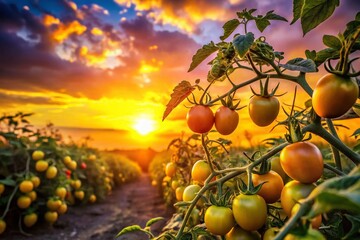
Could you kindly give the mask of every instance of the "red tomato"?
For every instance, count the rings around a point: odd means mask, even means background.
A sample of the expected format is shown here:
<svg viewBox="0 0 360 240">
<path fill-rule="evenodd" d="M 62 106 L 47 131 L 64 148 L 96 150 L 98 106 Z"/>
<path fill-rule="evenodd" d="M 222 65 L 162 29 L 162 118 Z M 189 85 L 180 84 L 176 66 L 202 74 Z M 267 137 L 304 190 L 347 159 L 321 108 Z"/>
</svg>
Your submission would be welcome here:
<svg viewBox="0 0 360 240">
<path fill-rule="evenodd" d="M 187 114 L 187 123 L 189 127 L 193 132 L 202 134 L 207 132 L 210 131 L 214 123 L 214 115 L 210 107 L 202 105 L 197 105 L 193 107 L 192 107 Z"/>
<path fill-rule="evenodd" d="M 339 117 L 346 113 L 355 103 L 359 95 L 359 88 L 355 80 L 345 76 L 341 76 L 333 74 L 326 74 L 318 81 L 314 89 L 312 97 L 312 105 L 314 110 L 320 117 L 327 118 L 334 118 Z"/>
<path fill-rule="evenodd" d="M 284 170 L 288 176 L 295 180 L 299 181 L 303 183 L 311 183 L 315 182 L 322 176 L 323 170 L 323 160 L 322 155 L 319 149 L 313 144 L 309 142 L 297 142 L 287 146 L 281 151 L 280 158 L 281 165 Z"/>
<path fill-rule="evenodd" d="M 228 135 L 235 131 L 238 125 L 239 120 L 239 116 L 237 112 L 236 111 L 224 106 L 220 106 L 217 110 L 215 114 L 215 127 L 218 132 L 223 135 Z"/>
<path fill-rule="evenodd" d="M 269 203 L 274 203 L 280 199 L 282 189 L 284 185 L 283 181 L 280 175 L 273 171 L 271 169 L 268 173 L 261 175 L 257 174 L 253 174 L 252 179 L 255 186 L 260 185 L 258 184 L 264 183 L 261 188 L 259 192 L 257 194 L 263 197 L 266 202 Z"/>
</svg>

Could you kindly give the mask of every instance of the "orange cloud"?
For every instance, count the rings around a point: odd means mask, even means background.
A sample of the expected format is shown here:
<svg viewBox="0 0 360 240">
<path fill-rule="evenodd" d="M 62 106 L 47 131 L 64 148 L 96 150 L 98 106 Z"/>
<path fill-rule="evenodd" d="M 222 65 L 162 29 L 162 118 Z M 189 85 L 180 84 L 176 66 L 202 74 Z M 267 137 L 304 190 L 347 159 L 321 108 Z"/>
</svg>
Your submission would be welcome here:
<svg viewBox="0 0 360 240">
<path fill-rule="evenodd" d="M 64 42 L 70 35 L 75 34 L 80 35 L 86 31 L 87 27 L 83 25 L 76 20 L 68 24 L 66 24 L 60 23 L 58 28 L 52 32 L 51 37 L 52 35 L 53 40 L 60 43 Z"/>
<path fill-rule="evenodd" d="M 45 14 L 43 18 L 43 24 L 46 26 L 50 26 L 56 24 L 60 24 L 60 20 L 56 18 L 51 15 Z"/>
</svg>

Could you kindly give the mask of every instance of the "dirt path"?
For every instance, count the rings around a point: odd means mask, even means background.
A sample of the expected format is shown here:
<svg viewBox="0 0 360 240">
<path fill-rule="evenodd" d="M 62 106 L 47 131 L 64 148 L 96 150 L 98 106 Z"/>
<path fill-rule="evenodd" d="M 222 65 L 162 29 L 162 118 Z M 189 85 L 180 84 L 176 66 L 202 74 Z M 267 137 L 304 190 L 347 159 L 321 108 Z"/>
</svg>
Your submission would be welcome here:
<svg viewBox="0 0 360 240">
<path fill-rule="evenodd" d="M 173 209 L 167 209 L 163 202 L 162 198 L 155 188 L 151 186 L 150 179 L 147 174 L 142 174 L 138 180 L 115 189 L 111 195 L 103 202 L 92 205 L 73 207 L 66 214 L 61 216 L 54 226 L 42 225 L 37 227 L 31 231 L 33 235 L 30 237 L 26 237 L 17 232 L 12 232 L 5 235 L 5 239 L 12 239 L 23 240 L 25 239 L 38 240 L 48 239 L 53 240 L 100 240 L 114 239 L 115 235 L 125 226 L 137 224 L 143 227 L 150 218 L 161 216 L 168 220 L 172 214 Z M 122 240 L 131 239 L 138 239 L 136 240 L 148 239 L 144 233 L 131 234 L 118 238 Z M 156 232 L 160 232 L 166 221 L 155 223 L 152 229 Z"/>
</svg>

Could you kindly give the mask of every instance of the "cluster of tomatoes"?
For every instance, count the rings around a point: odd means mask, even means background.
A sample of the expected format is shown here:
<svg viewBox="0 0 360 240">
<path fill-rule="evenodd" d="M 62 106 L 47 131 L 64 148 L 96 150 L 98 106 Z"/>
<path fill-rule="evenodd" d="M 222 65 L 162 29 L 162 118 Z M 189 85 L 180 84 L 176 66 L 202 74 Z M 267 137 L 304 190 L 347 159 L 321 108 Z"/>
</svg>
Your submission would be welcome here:
<svg viewBox="0 0 360 240">
<path fill-rule="evenodd" d="M 269 212 L 268 205 L 271 205 L 277 208 L 281 207 L 280 213 L 284 218 L 292 216 L 298 210 L 302 200 L 308 196 L 315 187 L 314 183 L 322 176 L 323 168 L 323 161 L 321 153 L 317 147 L 313 144 L 308 142 L 297 142 L 289 145 L 283 149 L 279 157 L 275 157 L 271 159 L 271 170 L 264 173 L 251 173 L 252 183 L 255 187 L 261 185 L 260 190 L 251 193 L 244 191 L 239 194 L 234 185 L 233 180 L 228 181 L 223 185 L 230 188 L 234 196 L 230 198 L 231 203 L 215 204 L 209 204 L 203 197 L 199 198 L 195 208 L 192 210 L 190 219 L 197 219 L 193 224 L 199 224 L 201 219 L 199 215 L 202 209 L 204 210 L 203 221 L 208 231 L 213 234 L 225 236 L 226 239 L 243 239 L 240 237 L 248 237 L 244 239 L 260 239 L 261 235 L 258 230 L 262 230 L 262 239 L 272 239 L 280 229 L 277 227 L 268 227 L 265 231 L 264 227 L 267 221 Z M 165 166 L 165 178 L 169 178 L 177 200 L 187 202 L 193 201 L 206 181 L 212 182 L 217 178 L 208 179 L 212 172 L 208 162 L 205 160 L 199 160 L 192 166 L 191 177 L 191 183 L 186 186 L 182 185 L 181 181 L 177 180 L 177 168 L 176 163 L 170 162 Z M 321 214 L 310 221 L 311 229 L 309 229 L 308 236 L 315 236 L 322 237 L 321 233 L 315 230 L 321 226 L 322 221 Z M 208 199 L 211 192 L 207 191 L 201 194 Z M 245 182 L 247 179 L 247 174 L 242 174 L 241 179 Z M 289 234 L 285 239 L 292 239 L 293 235 Z"/>
<path fill-rule="evenodd" d="M 188 126 L 193 132 L 201 134 L 209 132 L 215 124 L 215 128 L 221 135 L 229 135 L 235 131 L 239 122 L 239 115 L 236 107 L 223 105 L 218 108 L 214 114 L 209 106 L 200 104 L 192 107 L 188 112 L 186 117 Z M 255 124 L 262 127 L 270 125 L 277 117 L 279 112 L 280 106 L 278 99 L 272 95 L 263 95 L 255 94 L 250 100 L 248 107 L 249 116 Z"/>
<path fill-rule="evenodd" d="M 0 235 L 6 230 L 7 223 L 5 219 L 9 214 L 8 221 L 19 221 L 12 218 L 17 215 L 20 219 L 20 228 L 24 227 L 29 228 L 35 225 L 39 219 L 44 220 L 53 225 L 58 219 L 59 215 L 65 214 L 68 209 L 68 205 L 72 205 L 78 202 L 82 204 L 86 196 L 86 202 L 92 203 L 96 202 L 97 198 L 93 191 L 89 191 L 89 186 L 82 188 L 82 182 L 78 177 L 77 171 L 81 171 L 77 166 L 78 164 L 76 160 L 72 160 L 70 156 L 66 156 L 60 161 L 50 158 L 46 158 L 46 154 L 41 150 L 34 150 L 28 163 L 28 169 L 22 176 L 17 178 L 16 181 L 0 181 L 0 197 L 6 201 L 1 203 L 0 208 L 3 214 L 0 218 Z M 90 154 L 87 160 L 89 164 L 96 159 L 96 155 Z M 83 162 L 81 169 L 84 170 L 87 168 L 85 162 Z"/>
</svg>

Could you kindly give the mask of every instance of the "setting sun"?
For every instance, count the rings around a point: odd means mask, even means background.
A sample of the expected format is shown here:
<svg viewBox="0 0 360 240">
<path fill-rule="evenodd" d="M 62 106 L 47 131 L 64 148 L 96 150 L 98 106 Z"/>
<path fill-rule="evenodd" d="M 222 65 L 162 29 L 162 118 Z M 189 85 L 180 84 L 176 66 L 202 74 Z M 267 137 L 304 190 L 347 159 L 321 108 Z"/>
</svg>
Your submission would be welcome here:
<svg viewBox="0 0 360 240">
<path fill-rule="evenodd" d="M 150 119 L 145 118 L 141 118 L 141 119 L 136 120 L 135 125 L 134 123 L 133 127 L 138 133 L 142 135 L 146 135 L 153 131 L 154 131 L 155 127 L 154 126 L 154 121 Z"/>
</svg>

